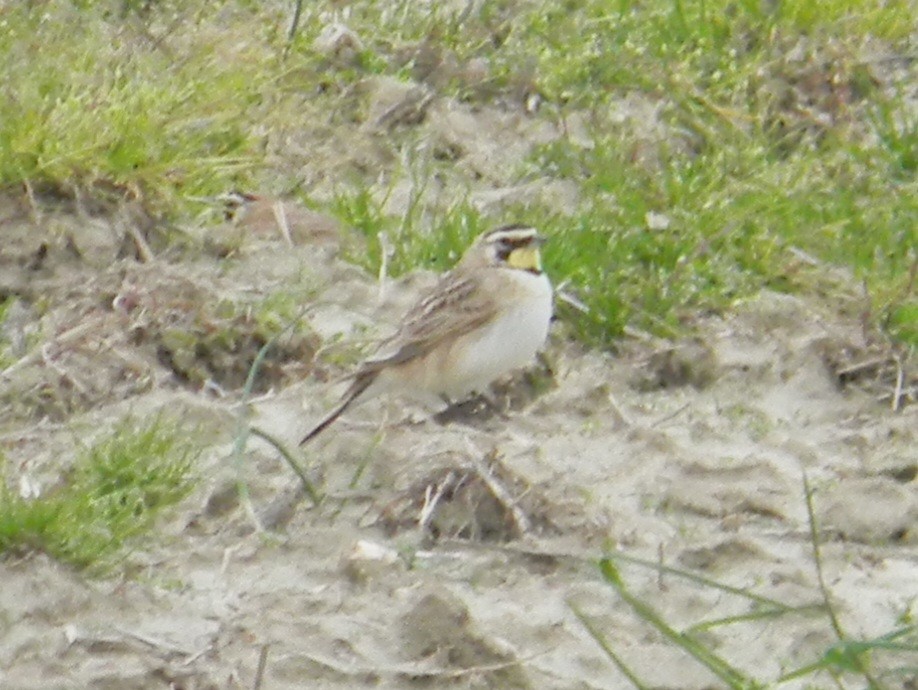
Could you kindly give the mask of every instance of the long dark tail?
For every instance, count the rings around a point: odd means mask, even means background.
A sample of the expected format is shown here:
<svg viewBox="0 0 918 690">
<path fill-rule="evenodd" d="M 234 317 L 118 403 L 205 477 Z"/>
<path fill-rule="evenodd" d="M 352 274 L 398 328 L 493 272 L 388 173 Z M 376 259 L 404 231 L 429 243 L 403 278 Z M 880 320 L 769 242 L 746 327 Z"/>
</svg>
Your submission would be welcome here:
<svg viewBox="0 0 918 690">
<path fill-rule="evenodd" d="M 378 372 L 374 371 L 358 375 L 344 395 L 342 399 L 335 408 L 326 415 L 312 430 L 308 432 L 300 442 L 301 446 L 313 439 L 334 422 L 376 379 Z"/>
</svg>

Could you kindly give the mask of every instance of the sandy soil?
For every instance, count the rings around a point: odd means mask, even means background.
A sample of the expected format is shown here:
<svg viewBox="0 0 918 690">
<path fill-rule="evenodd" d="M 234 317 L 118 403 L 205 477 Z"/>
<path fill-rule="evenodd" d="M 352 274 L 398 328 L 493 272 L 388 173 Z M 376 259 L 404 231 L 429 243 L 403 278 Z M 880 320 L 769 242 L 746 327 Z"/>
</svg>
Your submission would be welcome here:
<svg viewBox="0 0 918 690">
<path fill-rule="evenodd" d="M 242 308 L 228 316 L 217 304 L 252 305 L 282 287 L 303 296 L 304 313 L 316 333 L 283 337 L 265 362 L 251 406 L 252 423 L 291 446 L 336 398 L 338 369 L 324 357 L 385 333 L 433 275 L 421 272 L 381 287 L 301 227 L 292 249 L 277 232 L 241 231 L 227 243 L 190 241 L 190 249 L 160 248 L 156 227 L 143 228 L 146 250 L 121 212 L 94 214 L 67 202 L 46 201 L 39 219 L 7 200 L 0 271 L 3 294 L 21 295 L 5 326 L 20 358 L 0 379 L 0 445 L 13 481 L 52 482 L 72 458 L 75 447 L 126 414 L 147 415 L 164 408 L 185 417 L 206 444 L 200 488 L 114 579 L 90 579 L 39 554 L 0 562 L 0 685 L 4 688 L 251 688 L 264 653 L 263 688 L 463 687 L 630 688 L 574 611 L 580 612 L 650 688 L 718 688 L 721 682 L 654 631 L 600 576 L 595 561 L 606 552 L 649 562 L 619 561 L 629 591 L 655 607 L 675 629 L 754 610 L 751 600 L 653 566 L 682 569 L 792 606 L 821 603 L 802 477 L 811 482 L 825 579 L 840 623 L 853 639 L 890 633 L 913 611 L 918 591 L 916 467 L 918 463 L 918 405 L 895 411 L 860 376 L 878 369 L 844 370 L 872 355 L 861 324 L 815 301 L 768 293 L 698 322 L 699 338 L 674 344 L 636 336 L 624 339 L 616 355 L 589 352 L 568 341 L 558 323 L 544 361 L 497 392 L 506 414 L 471 414 L 441 425 L 427 408 L 403 401 L 374 401 L 356 408 L 304 452 L 303 463 L 328 496 L 319 507 L 303 496 L 297 479 L 270 444 L 251 436 L 241 457 L 235 454 L 241 384 L 263 337 Z M 709 628 L 698 636 L 720 655 L 764 683 L 819 658 L 837 641 L 824 610 Z M 909 672 L 891 678 L 890 687 L 915 688 L 915 659 Z M 250 488 L 251 510 L 240 503 L 233 483 L 240 475 Z M 208 335 L 231 327 L 238 336 L 230 346 Z M 875 654 L 877 672 L 904 659 Z M 468 166 L 488 152 L 469 144 Z M 440 124 L 460 127 L 454 114 Z"/>
</svg>

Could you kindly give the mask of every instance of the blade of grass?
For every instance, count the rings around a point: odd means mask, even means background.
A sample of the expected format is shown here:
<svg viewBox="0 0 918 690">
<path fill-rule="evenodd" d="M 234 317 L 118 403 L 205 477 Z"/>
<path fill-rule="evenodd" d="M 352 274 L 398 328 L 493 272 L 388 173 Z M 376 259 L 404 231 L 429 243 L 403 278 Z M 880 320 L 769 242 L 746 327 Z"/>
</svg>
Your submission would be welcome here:
<svg viewBox="0 0 918 690">
<path fill-rule="evenodd" d="M 831 593 L 826 583 L 813 501 L 813 490 L 809 482 L 808 476 L 804 470 L 802 478 L 811 544 L 819 589 L 825 604 L 825 609 L 831 625 L 839 643 L 826 652 L 820 665 L 829 670 L 856 672 L 862 675 L 868 682 L 871 688 L 882 690 L 885 686 L 876 679 L 868 668 L 868 659 L 869 649 L 853 643 L 844 631 L 833 606 Z"/>
<path fill-rule="evenodd" d="M 244 479 L 242 471 L 244 463 L 245 451 L 252 428 L 249 422 L 249 409 L 248 405 L 258 372 L 268 353 L 281 336 L 292 330 L 301 320 L 298 318 L 293 320 L 261 347 L 250 365 L 239 403 L 239 412 L 237 418 L 237 429 L 231 454 L 234 460 L 237 474 L 237 488 L 240 499 L 256 531 L 262 532 L 263 528 L 252 503 L 248 486 Z M 308 493 L 311 487 L 307 479 L 305 485 Z M 302 475 L 301 480 L 306 476 Z"/>
<path fill-rule="evenodd" d="M 806 604 L 798 606 L 792 606 L 738 587 L 728 585 L 698 574 L 654 561 L 617 552 L 605 554 L 604 559 L 615 560 L 652 569 L 662 573 L 676 576 L 696 583 L 705 587 L 711 587 L 752 601 L 779 612 L 790 613 L 807 613 L 821 610 L 824 604 L 820 603 Z"/>
<path fill-rule="evenodd" d="M 898 638 L 916 631 L 916 626 L 908 626 L 881 636 L 872 640 L 852 640 L 841 642 L 829 648 L 820 659 L 816 661 L 782 675 L 777 682 L 782 683 L 812 674 L 824 670 L 831 673 L 848 672 L 863 673 L 859 665 L 867 654 L 875 650 L 900 651 L 907 651 L 914 652 L 918 651 L 918 644 L 905 644 L 893 642 Z M 873 679 L 869 679 L 870 688 L 881 688 L 884 686 Z"/>
<path fill-rule="evenodd" d="M 293 455 L 286 446 L 272 435 L 258 427 L 250 426 L 249 433 L 266 441 L 272 445 L 281 455 L 301 481 L 306 492 L 316 507 L 323 501 L 323 495 L 315 486 L 308 477 L 306 473 L 294 458 Z"/>
<path fill-rule="evenodd" d="M 693 633 L 712 629 L 722 626 L 754 621 L 770 618 L 776 618 L 780 616 L 786 615 L 790 612 L 786 609 L 770 608 L 763 610 L 705 621 L 695 624 L 688 628 L 686 632 Z M 807 613 L 813 609 L 806 609 Z"/>
<path fill-rule="evenodd" d="M 671 627 L 654 608 L 631 593 L 627 588 L 618 570 L 609 558 L 603 558 L 599 563 L 600 572 L 603 577 L 616 591 L 623 600 L 630 605 L 637 615 L 655 628 L 666 638 L 678 646 L 704 666 L 731 688 L 738 690 L 761 687 L 761 684 L 750 678 L 689 635 L 678 631 Z"/>
<path fill-rule="evenodd" d="M 578 619 L 587 631 L 609 658 L 628 679 L 634 686 L 640 690 L 650 690 L 651 686 L 643 683 L 636 674 L 613 649 L 603 634 L 593 622 L 576 606 L 568 600 L 567 605 Z"/>
</svg>

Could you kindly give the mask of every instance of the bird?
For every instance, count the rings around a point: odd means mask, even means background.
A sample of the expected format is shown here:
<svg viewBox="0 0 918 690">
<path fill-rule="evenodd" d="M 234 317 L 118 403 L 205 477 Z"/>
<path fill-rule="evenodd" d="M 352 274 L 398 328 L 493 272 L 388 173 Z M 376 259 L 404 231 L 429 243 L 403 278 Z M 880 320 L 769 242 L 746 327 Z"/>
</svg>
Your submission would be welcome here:
<svg viewBox="0 0 918 690">
<path fill-rule="evenodd" d="M 223 203 L 225 220 L 253 235 L 268 236 L 277 233 L 290 245 L 299 244 L 340 244 L 345 231 L 337 220 L 320 212 L 311 210 L 291 200 L 239 191 L 231 191 L 216 198 Z"/>
<path fill-rule="evenodd" d="M 452 269 L 441 276 L 433 288 L 407 311 L 394 335 L 380 343 L 374 355 L 365 361 L 349 376 L 350 384 L 338 404 L 305 435 L 299 445 L 307 443 L 327 428 L 356 401 L 369 399 L 383 393 L 400 391 L 433 394 L 445 400 L 458 399 L 473 392 L 480 392 L 498 377 L 530 363 L 547 339 L 553 308 L 553 290 L 547 275 L 543 272 L 540 247 L 545 240 L 533 226 L 512 223 L 480 234 Z"/>
</svg>

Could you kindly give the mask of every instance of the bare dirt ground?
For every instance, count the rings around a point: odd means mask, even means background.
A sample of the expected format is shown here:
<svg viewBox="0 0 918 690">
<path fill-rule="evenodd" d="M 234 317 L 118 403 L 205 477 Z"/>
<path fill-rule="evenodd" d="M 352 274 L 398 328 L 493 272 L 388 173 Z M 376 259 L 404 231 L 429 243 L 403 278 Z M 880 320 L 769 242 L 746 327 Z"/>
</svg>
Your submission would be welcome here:
<svg viewBox="0 0 918 690">
<path fill-rule="evenodd" d="M 253 436 L 238 453 L 241 390 L 252 359 L 267 339 L 257 320 L 259 304 L 281 288 L 302 296 L 303 316 L 315 329 L 281 336 L 259 369 L 249 421 L 291 447 L 336 398 L 334 379 L 343 370 L 325 357 L 386 333 L 433 275 L 421 272 L 381 286 L 301 228 L 291 247 L 279 232 L 243 231 L 227 245 L 189 233 L 188 246 L 159 244 L 159 230 L 133 218 L 129 207 L 98 214 L 70 201 L 41 200 L 42 215 L 7 199 L 0 262 L 1 292 L 22 296 L 5 323 L 20 358 L 0 379 L 0 446 L 14 475 L 37 485 L 54 480 L 73 458 L 74 448 L 128 413 L 143 417 L 164 409 L 185 419 L 206 445 L 199 488 L 152 541 L 129 556 L 124 575 L 92 580 L 39 554 L 0 561 L 0 685 L 4 688 L 250 688 L 264 653 L 263 688 L 459 687 L 630 688 L 574 611 L 587 618 L 650 688 L 710 688 L 721 683 L 641 620 L 600 575 L 595 562 L 606 551 L 650 563 L 619 562 L 630 592 L 656 608 L 675 629 L 754 610 L 751 600 L 653 567 L 669 565 L 793 606 L 822 603 L 803 485 L 804 472 L 812 487 L 824 575 L 834 609 L 849 637 L 868 639 L 891 632 L 913 613 L 918 590 L 916 469 L 918 465 L 918 405 L 892 411 L 883 372 L 890 362 L 859 322 L 816 300 L 769 293 L 739 304 L 730 315 L 700 318 L 697 339 L 672 344 L 633 334 L 615 355 L 587 351 L 566 339 L 558 323 L 543 362 L 497 392 L 506 414 L 471 414 L 442 425 L 423 407 L 397 400 L 362 404 L 303 452 L 301 460 L 327 495 L 319 507 L 303 496 L 298 480 L 273 446 Z M 763 683 L 818 659 L 837 641 L 824 609 L 706 629 L 700 636 L 716 652 Z M 910 671 L 892 677 L 890 687 L 915 688 L 914 658 Z M 251 507 L 240 501 L 234 482 L 241 477 L 249 487 Z M 903 661 L 875 654 L 877 672 Z"/>
</svg>

